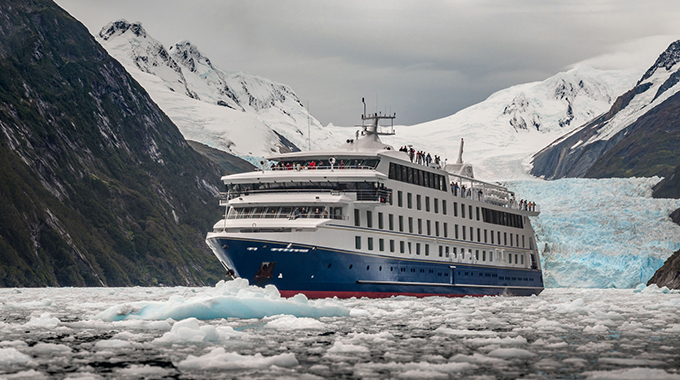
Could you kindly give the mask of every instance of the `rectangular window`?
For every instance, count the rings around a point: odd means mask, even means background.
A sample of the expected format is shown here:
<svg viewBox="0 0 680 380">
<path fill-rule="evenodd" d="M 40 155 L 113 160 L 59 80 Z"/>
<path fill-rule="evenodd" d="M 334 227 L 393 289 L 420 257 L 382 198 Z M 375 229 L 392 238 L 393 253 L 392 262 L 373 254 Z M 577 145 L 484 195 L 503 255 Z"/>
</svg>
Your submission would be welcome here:
<svg viewBox="0 0 680 380">
<path fill-rule="evenodd" d="M 400 215 L 398 217 L 399 230 L 400 232 L 404 232 L 404 222 L 403 217 L 404 216 Z"/>
<path fill-rule="evenodd" d="M 461 217 L 464 218 L 465 218 L 465 205 L 461 203 Z"/>
<path fill-rule="evenodd" d="M 470 241 L 473 241 L 474 240 L 473 227 L 469 227 L 470 231 Z"/>
<path fill-rule="evenodd" d="M 489 251 L 489 261 L 492 262 L 493 262 L 493 251 Z"/>
<path fill-rule="evenodd" d="M 491 240 L 491 244 L 495 244 L 494 241 L 494 233 L 491 229 L 490 234 Z"/>
<path fill-rule="evenodd" d="M 420 194 L 417 194 L 416 197 L 416 206 L 417 210 L 421 210 L 422 206 L 422 199 Z"/>
<path fill-rule="evenodd" d="M 478 262 L 480 258 L 479 254 L 479 250 L 476 250 L 475 254 L 475 258 Z"/>
<path fill-rule="evenodd" d="M 405 253 L 405 243 L 404 241 L 400 241 L 399 243 L 400 249 L 400 253 L 403 254 Z"/>
<path fill-rule="evenodd" d="M 519 235 L 517 234 L 515 235 L 516 239 L 515 237 L 515 243 L 518 248 L 519 246 Z"/>
<path fill-rule="evenodd" d="M 499 230 L 497 233 L 497 238 L 499 239 L 497 239 L 499 246 L 501 243 L 501 233 Z"/>
<path fill-rule="evenodd" d="M 524 265 L 524 256 L 523 254 L 520 256 L 521 260 L 521 265 Z"/>
<path fill-rule="evenodd" d="M 486 251 L 482 251 L 482 261 L 486 261 Z"/>
<path fill-rule="evenodd" d="M 368 228 L 372 228 L 373 226 L 372 221 L 373 223 L 372 216 L 372 211 L 367 210 L 366 212 L 367 220 L 367 226 Z"/>
<path fill-rule="evenodd" d="M 417 224 L 418 230 L 418 234 L 422 234 L 422 219 L 420 218 L 418 218 Z"/>
<path fill-rule="evenodd" d="M 522 248 L 525 248 L 525 237 L 526 236 L 522 235 Z"/>
<path fill-rule="evenodd" d="M 484 233 L 484 243 L 488 243 L 488 232 L 485 228 Z"/>
<path fill-rule="evenodd" d="M 395 252 L 395 242 L 394 240 L 390 240 L 390 252 Z"/>
<path fill-rule="evenodd" d="M 470 219 L 472 220 L 473 218 L 472 206 L 470 205 L 468 206 L 469 214 L 468 212 L 469 218 Z"/>
<path fill-rule="evenodd" d="M 439 246 L 439 257 L 443 257 L 443 246 Z"/>
<path fill-rule="evenodd" d="M 459 239 L 459 226 L 456 224 L 454 227 L 454 235 L 455 239 Z"/>
<path fill-rule="evenodd" d="M 368 250 L 373 250 L 373 239 L 372 237 L 368 237 L 367 240 L 367 246 Z"/>
<path fill-rule="evenodd" d="M 507 242 L 507 233 L 505 232 L 503 233 L 504 237 L 504 245 L 508 246 L 506 245 L 508 245 Z"/>
<path fill-rule="evenodd" d="M 462 234 L 462 240 L 466 240 L 466 230 L 465 226 L 461 226 Z"/>
<path fill-rule="evenodd" d="M 384 251 L 385 249 L 384 243 L 384 239 L 383 238 L 379 238 L 379 251 Z"/>
<path fill-rule="evenodd" d="M 413 218 L 411 217 L 409 217 L 408 220 L 409 233 L 413 233 Z"/>
<path fill-rule="evenodd" d="M 421 254 L 420 249 L 420 243 L 416 243 L 416 255 L 420 255 Z"/>
<path fill-rule="evenodd" d="M 393 231 L 394 229 L 394 221 L 393 214 L 388 214 L 388 224 L 389 230 Z"/>
<path fill-rule="evenodd" d="M 443 224 L 443 233 L 445 238 L 448 237 L 448 225 L 445 221 Z"/>
<path fill-rule="evenodd" d="M 478 207 L 476 207 L 476 220 L 479 221 L 480 219 L 480 208 Z"/>
<path fill-rule="evenodd" d="M 425 198 L 425 210 L 426 212 L 430 212 L 430 198 L 431 197 L 427 196 Z"/>
<path fill-rule="evenodd" d="M 433 201 L 434 209 L 434 213 L 439 213 L 439 200 L 436 198 L 434 198 Z"/>
<path fill-rule="evenodd" d="M 457 202 L 453 202 L 453 205 L 454 217 L 458 217 L 458 204 Z"/>
<path fill-rule="evenodd" d="M 439 236 L 439 221 L 435 221 L 435 236 Z"/>
<path fill-rule="evenodd" d="M 407 208 L 411 209 L 412 207 L 412 195 L 411 193 L 407 193 Z"/>
<path fill-rule="evenodd" d="M 449 246 L 446 246 L 445 250 L 445 254 L 448 259 L 450 256 L 450 250 Z M 454 253 L 455 251 L 455 246 L 454 248 Z"/>
<path fill-rule="evenodd" d="M 477 228 L 477 241 L 480 242 L 481 242 L 481 232 L 480 228 Z"/>
<path fill-rule="evenodd" d="M 403 207 L 403 193 L 400 189 L 398 192 L 397 190 L 397 199 L 398 207 Z"/>
<path fill-rule="evenodd" d="M 378 228 L 380 229 L 384 229 L 383 217 L 383 213 L 382 212 L 378 212 Z"/>
<path fill-rule="evenodd" d="M 359 236 L 355 236 L 355 248 L 357 249 L 361 249 L 361 237 Z"/>
<path fill-rule="evenodd" d="M 512 264 L 512 254 L 508 254 L 508 260 L 509 264 Z"/>
<path fill-rule="evenodd" d="M 429 256 L 429 244 L 425 244 L 425 256 Z"/>
<path fill-rule="evenodd" d="M 428 220 L 426 222 L 426 229 L 427 235 L 431 235 L 431 222 L 432 221 Z"/>
<path fill-rule="evenodd" d="M 355 226 L 360 226 L 360 210 L 358 209 L 354 209 L 354 218 Z"/>
<path fill-rule="evenodd" d="M 446 200 L 442 200 L 442 212 L 445 216 L 447 213 L 447 202 Z"/>
</svg>

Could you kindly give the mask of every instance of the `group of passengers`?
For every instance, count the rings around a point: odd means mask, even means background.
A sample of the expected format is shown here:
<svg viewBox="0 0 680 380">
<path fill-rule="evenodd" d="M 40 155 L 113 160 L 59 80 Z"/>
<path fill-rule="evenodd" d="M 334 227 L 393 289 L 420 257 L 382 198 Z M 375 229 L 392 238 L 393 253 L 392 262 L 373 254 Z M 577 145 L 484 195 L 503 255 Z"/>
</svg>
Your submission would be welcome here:
<svg viewBox="0 0 680 380">
<path fill-rule="evenodd" d="M 314 209 L 305 207 L 295 207 L 289 216 L 289 219 L 308 218 L 319 218 L 328 219 L 329 215 L 326 207 L 315 207 Z"/>
<path fill-rule="evenodd" d="M 466 186 L 462 184 L 460 185 L 456 182 L 451 182 L 450 187 L 453 195 L 463 197 L 461 198 L 473 199 L 473 188 L 466 188 Z M 482 189 L 478 189 L 476 193 L 477 195 L 477 200 L 482 201 L 483 193 Z"/>
<path fill-rule="evenodd" d="M 283 170 L 304 169 L 302 170 L 311 169 L 309 170 L 318 169 L 327 169 L 333 167 L 337 169 L 361 169 L 362 167 L 361 163 L 356 159 L 352 164 L 351 160 L 346 161 L 340 160 L 337 164 L 333 165 L 329 162 L 310 160 L 311 161 L 299 162 L 279 162 L 273 166 L 273 170 Z"/>
<path fill-rule="evenodd" d="M 533 202 L 521 199 L 519 203 L 519 208 L 520 210 L 529 211 L 535 211 L 536 204 Z"/>
<path fill-rule="evenodd" d="M 432 156 L 430 154 L 423 151 L 417 151 L 412 147 L 402 146 L 398 151 L 404 152 L 408 155 L 411 162 L 415 162 L 422 165 L 429 167 L 441 168 L 441 164 L 442 162 L 439 156 L 436 155 Z"/>
</svg>

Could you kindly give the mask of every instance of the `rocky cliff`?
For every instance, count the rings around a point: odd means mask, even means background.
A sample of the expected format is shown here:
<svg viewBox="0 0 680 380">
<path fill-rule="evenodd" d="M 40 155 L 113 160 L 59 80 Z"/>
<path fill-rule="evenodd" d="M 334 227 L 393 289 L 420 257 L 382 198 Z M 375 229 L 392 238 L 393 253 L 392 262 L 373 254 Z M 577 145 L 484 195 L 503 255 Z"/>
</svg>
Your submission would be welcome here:
<svg viewBox="0 0 680 380">
<path fill-rule="evenodd" d="M 0 222 L 0 286 L 112 286 L 165 284 L 170 285 L 210 284 L 222 277 L 223 271 L 204 242 L 205 233 L 220 216 L 217 199 L 220 169 L 189 147 L 177 128 L 119 63 L 110 57 L 81 24 L 52 2 L 45 0 L 0 1 Z"/>
<path fill-rule="evenodd" d="M 534 156 L 531 174 L 549 179 L 569 177 L 587 177 L 594 178 L 669 175 L 680 160 L 680 96 L 680 41 L 676 41 L 668 47 L 631 90 L 620 96 L 608 111 L 552 143 Z"/>
</svg>

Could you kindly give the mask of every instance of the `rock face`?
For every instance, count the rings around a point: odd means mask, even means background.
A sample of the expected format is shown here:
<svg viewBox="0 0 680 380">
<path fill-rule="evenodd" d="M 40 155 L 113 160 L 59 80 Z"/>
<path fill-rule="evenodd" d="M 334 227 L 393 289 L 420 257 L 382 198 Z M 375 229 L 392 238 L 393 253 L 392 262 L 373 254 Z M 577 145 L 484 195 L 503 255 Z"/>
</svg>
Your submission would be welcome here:
<svg viewBox="0 0 680 380">
<path fill-rule="evenodd" d="M 668 47 L 631 90 L 620 96 L 614 103 L 609 111 L 595 118 L 573 132 L 561 137 L 533 157 L 531 174 L 551 179 L 570 177 L 585 177 L 594 178 L 669 175 L 680 160 L 680 96 L 680 63 L 680 41 L 676 41 Z"/>
<path fill-rule="evenodd" d="M 222 277 L 222 270 L 204 241 L 205 233 L 220 216 L 217 198 L 221 170 L 190 148 L 177 128 L 126 70 L 100 46 L 82 25 L 52 2 L 45 0 L 19 0 L 0 4 L 0 200 L 0 286 L 75 286 L 182 285 L 210 284 Z"/>
<path fill-rule="evenodd" d="M 672 256 L 668 258 L 664 264 L 654 275 L 648 282 L 647 285 L 655 284 L 660 287 L 666 286 L 670 289 L 680 289 L 680 250 L 675 252 Z"/>
</svg>

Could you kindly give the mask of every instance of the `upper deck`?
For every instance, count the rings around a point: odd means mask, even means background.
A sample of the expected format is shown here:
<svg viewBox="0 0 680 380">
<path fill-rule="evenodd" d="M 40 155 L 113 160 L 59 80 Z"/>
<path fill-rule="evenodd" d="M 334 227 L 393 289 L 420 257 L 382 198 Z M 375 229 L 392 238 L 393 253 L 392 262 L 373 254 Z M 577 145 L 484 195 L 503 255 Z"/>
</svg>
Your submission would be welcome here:
<svg viewBox="0 0 680 380">
<path fill-rule="evenodd" d="M 388 202 L 392 194 L 385 183 L 392 180 L 411 185 L 450 192 L 453 196 L 503 208 L 521 210 L 524 215 L 537 215 L 541 211 L 536 204 L 526 205 L 518 203 L 513 193 L 503 186 L 479 180 L 472 176 L 472 170 L 469 164 L 462 165 L 462 148 L 457 165 L 448 165 L 444 168 L 431 162 L 427 165 L 416 162 L 407 152 L 396 150 L 391 146 L 380 141 L 377 123 L 382 116 L 374 115 L 375 120 L 372 126 L 365 126 L 362 133 L 357 132 L 357 139 L 350 139 L 343 145 L 333 150 L 296 152 L 278 154 L 268 157 L 268 164 L 256 171 L 225 176 L 221 178 L 228 187 L 221 205 L 225 205 L 232 199 L 243 194 L 252 194 L 277 193 L 281 194 L 318 192 L 325 193 L 355 193 L 354 199 L 358 201 L 377 201 Z M 259 197 L 260 202 L 267 199 Z"/>
</svg>

